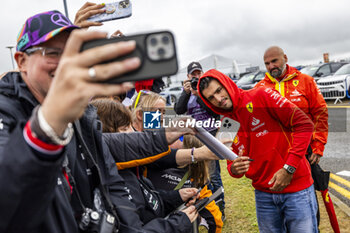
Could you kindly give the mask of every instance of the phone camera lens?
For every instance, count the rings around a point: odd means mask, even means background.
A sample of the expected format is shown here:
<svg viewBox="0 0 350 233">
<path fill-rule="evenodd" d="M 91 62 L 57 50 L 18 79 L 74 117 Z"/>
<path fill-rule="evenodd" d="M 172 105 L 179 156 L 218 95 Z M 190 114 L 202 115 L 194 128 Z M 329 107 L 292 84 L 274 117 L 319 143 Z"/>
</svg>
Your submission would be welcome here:
<svg viewBox="0 0 350 233">
<path fill-rule="evenodd" d="M 168 36 L 163 36 L 162 39 L 163 44 L 169 44 L 170 40 Z"/>
<path fill-rule="evenodd" d="M 128 4 L 126 3 L 128 2 L 123 1 L 119 3 L 120 10 L 122 8 L 126 8 Z"/>
<path fill-rule="evenodd" d="M 159 48 L 157 52 L 160 57 L 164 57 L 165 53 L 165 52 L 164 48 Z"/>
<path fill-rule="evenodd" d="M 158 42 L 156 38 L 152 38 L 151 37 L 150 42 L 152 46 L 156 46 Z"/>
</svg>

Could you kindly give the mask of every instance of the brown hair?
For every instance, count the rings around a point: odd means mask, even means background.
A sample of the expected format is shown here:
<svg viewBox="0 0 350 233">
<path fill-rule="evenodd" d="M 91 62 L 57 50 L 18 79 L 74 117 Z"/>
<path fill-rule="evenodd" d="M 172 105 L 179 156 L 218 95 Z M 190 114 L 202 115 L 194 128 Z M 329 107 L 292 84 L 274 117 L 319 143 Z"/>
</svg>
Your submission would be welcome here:
<svg viewBox="0 0 350 233">
<path fill-rule="evenodd" d="M 132 125 L 132 122 L 131 113 L 129 109 L 122 104 L 111 99 L 106 99 L 101 98 L 91 101 L 91 104 L 95 106 L 97 109 L 97 113 L 101 120 L 103 125 L 103 132 L 117 132 L 119 127 Z"/>
<path fill-rule="evenodd" d="M 189 165 L 189 170 L 190 176 L 193 180 L 193 182 L 194 186 L 198 188 L 204 185 L 209 179 L 209 175 L 208 162 L 206 161 L 199 161 L 195 163 Z M 185 149 L 194 148 L 198 148 L 204 145 L 193 135 L 184 135 L 183 144 L 183 148 Z"/>
</svg>

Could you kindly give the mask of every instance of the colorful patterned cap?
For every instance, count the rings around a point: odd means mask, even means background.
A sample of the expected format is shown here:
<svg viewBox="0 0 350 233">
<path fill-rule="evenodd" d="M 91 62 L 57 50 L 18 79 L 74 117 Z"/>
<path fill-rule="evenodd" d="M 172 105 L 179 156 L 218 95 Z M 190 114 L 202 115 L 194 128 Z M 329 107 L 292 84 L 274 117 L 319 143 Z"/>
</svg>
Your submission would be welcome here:
<svg viewBox="0 0 350 233">
<path fill-rule="evenodd" d="M 75 25 L 66 17 L 60 12 L 55 10 L 37 14 L 27 19 L 25 23 L 19 33 L 17 38 L 17 42 L 16 51 L 24 51 L 28 48 L 39 44 L 47 41 L 61 32 L 68 29 L 74 29 L 79 27 Z"/>
</svg>

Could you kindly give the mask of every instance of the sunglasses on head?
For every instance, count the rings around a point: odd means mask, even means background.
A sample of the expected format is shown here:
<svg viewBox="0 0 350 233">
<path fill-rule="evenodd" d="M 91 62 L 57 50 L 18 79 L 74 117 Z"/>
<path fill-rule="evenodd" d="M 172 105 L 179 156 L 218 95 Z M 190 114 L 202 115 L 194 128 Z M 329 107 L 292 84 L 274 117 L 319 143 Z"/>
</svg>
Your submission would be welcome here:
<svg viewBox="0 0 350 233">
<path fill-rule="evenodd" d="M 144 90 L 140 90 L 136 98 L 136 99 L 135 103 L 134 108 L 136 108 L 139 102 L 140 98 L 142 94 L 146 94 L 146 95 L 150 93 L 150 91 Z"/>
</svg>

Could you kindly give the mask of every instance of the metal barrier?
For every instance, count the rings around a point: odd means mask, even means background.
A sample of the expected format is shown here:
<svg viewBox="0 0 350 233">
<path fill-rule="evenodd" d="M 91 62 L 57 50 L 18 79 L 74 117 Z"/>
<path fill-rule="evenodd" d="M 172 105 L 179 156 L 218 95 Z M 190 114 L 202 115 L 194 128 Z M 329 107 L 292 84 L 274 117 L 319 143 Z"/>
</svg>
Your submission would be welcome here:
<svg viewBox="0 0 350 233">
<path fill-rule="evenodd" d="M 334 105 L 335 104 L 338 102 L 342 103 L 341 99 L 342 99 L 348 96 L 347 83 L 346 79 L 344 80 L 335 81 L 323 82 L 317 83 L 318 87 L 320 90 L 325 100 L 330 99 L 335 99 Z"/>
</svg>

